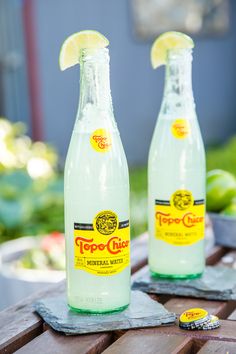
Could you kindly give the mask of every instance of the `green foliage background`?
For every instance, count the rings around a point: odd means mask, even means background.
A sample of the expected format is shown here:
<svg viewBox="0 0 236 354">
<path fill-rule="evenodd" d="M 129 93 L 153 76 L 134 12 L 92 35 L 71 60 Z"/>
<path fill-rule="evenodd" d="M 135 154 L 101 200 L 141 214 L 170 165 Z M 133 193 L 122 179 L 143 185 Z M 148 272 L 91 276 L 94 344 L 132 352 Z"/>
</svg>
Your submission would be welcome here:
<svg viewBox="0 0 236 354">
<path fill-rule="evenodd" d="M 63 174 L 58 172 L 58 157 L 54 149 L 49 145 L 42 143 L 34 143 L 25 134 L 25 127 L 20 123 L 12 124 L 3 119 L 0 119 L 0 233 L 0 242 L 19 237 L 29 235 L 36 235 L 49 233 L 55 231 L 59 231 L 63 232 L 64 228 L 63 211 Z M 131 196 L 131 236 L 134 237 L 146 231 L 147 227 L 147 170 L 145 166 L 139 168 L 131 169 L 130 174 Z M 209 148 L 207 151 L 207 170 L 219 168 L 232 172 L 236 177 L 236 135 L 223 146 Z M 35 158 L 39 161 L 46 161 L 50 168 L 46 174 L 36 178 L 32 178 L 29 173 L 29 161 Z M 9 153 L 11 164 L 9 165 L 3 154 L 4 149 Z"/>
</svg>

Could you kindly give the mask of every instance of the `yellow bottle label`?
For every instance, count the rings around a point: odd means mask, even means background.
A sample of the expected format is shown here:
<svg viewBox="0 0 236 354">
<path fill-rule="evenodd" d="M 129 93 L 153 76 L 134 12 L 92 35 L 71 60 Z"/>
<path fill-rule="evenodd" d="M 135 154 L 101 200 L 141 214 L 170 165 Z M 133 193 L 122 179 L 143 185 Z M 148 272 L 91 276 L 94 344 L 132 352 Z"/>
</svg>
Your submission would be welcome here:
<svg viewBox="0 0 236 354">
<path fill-rule="evenodd" d="M 97 129 L 91 134 L 90 139 L 90 143 L 93 149 L 97 151 L 98 152 L 103 152 L 101 153 L 107 152 L 111 149 L 112 143 L 112 141 L 110 133 L 105 129 Z"/>
<path fill-rule="evenodd" d="M 204 238 L 204 221 L 205 209 L 204 200 L 194 200 L 191 192 L 186 190 L 177 190 L 172 196 L 170 200 L 155 200 L 155 238 L 175 246 L 187 246 L 195 243 Z"/>
<path fill-rule="evenodd" d="M 190 133 L 190 127 L 189 122 L 185 119 L 177 119 L 172 123 L 171 127 L 171 131 L 173 136 L 178 139 L 183 139 L 187 137 Z"/>
<path fill-rule="evenodd" d="M 192 308 L 188 310 L 187 310 L 181 314 L 180 318 L 180 322 L 185 323 L 191 323 L 191 322 L 200 320 L 206 318 L 207 315 L 208 317 L 208 313 L 206 310 L 199 308 Z"/>
<path fill-rule="evenodd" d="M 126 268 L 130 263 L 130 229 L 128 220 L 119 222 L 117 215 L 113 212 L 109 210 L 105 210 L 96 215 L 92 224 L 76 223 L 74 225 L 74 265 L 75 269 L 79 269 L 100 276 L 109 276 L 117 274 Z"/>
</svg>

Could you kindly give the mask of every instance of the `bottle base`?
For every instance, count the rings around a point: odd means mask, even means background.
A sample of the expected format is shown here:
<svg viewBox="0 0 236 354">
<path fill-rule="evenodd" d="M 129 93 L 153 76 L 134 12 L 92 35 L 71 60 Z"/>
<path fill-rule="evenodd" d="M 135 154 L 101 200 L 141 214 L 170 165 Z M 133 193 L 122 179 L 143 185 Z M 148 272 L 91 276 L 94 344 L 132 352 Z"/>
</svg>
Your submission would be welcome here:
<svg viewBox="0 0 236 354">
<path fill-rule="evenodd" d="M 181 275 L 175 274 L 164 274 L 158 273 L 151 271 L 150 272 L 152 277 L 155 278 L 169 279 L 174 280 L 192 279 L 199 278 L 202 276 L 203 272 L 199 273 L 191 274 L 179 274 Z"/>
<path fill-rule="evenodd" d="M 72 306 L 68 304 L 69 309 L 75 312 L 82 314 L 91 314 L 96 315 L 105 314 L 109 314 L 123 311 L 128 308 L 129 304 L 122 306 L 118 308 L 112 309 L 103 310 L 99 311 L 86 309 L 81 309 L 73 307 Z"/>
</svg>

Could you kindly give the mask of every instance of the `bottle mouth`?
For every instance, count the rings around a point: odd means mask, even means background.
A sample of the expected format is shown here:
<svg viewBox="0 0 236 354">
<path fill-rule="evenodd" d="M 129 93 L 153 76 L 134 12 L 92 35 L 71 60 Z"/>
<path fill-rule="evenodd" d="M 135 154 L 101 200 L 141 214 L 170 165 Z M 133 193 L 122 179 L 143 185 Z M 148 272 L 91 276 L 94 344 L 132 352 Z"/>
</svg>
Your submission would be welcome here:
<svg viewBox="0 0 236 354">
<path fill-rule="evenodd" d="M 192 55 L 192 48 L 172 48 L 167 51 L 167 55 L 168 57 L 177 56 L 175 57 L 179 56 Z"/>
<path fill-rule="evenodd" d="M 81 63 L 86 62 L 100 62 L 109 61 L 109 49 L 107 48 L 82 48 L 80 52 L 80 61 Z"/>
<path fill-rule="evenodd" d="M 175 62 L 182 61 L 192 61 L 192 49 L 190 48 L 174 48 L 167 51 L 167 61 L 172 61 L 170 62 L 177 61 Z"/>
</svg>

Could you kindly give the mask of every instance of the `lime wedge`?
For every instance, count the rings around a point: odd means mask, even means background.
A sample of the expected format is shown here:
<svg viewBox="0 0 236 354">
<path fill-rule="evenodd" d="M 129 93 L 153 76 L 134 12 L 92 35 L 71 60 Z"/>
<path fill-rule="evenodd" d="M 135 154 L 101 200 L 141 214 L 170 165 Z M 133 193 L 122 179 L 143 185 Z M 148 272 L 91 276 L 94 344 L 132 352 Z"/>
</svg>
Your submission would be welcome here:
<svg viewBox="0 0 236 354">
<path fill-rule="evenodd" d="M 108 39 L 100 33 L 96 31 L 92 30 L 85 30 L 73 34 L 66 39 L 62 45 L 60 52 L 59 59 L 59 65 L 61 70 L 64 70 L 77 64 L 79 64 L 80 54 L 81 49 L 88 48 L 93 48 L 97 49 L 100 48 L 104 48 L 109 45 Z"/>
<path fill-rule="evenodd" d="M 176 48 L 177 49 L 192 48 L 194 47 L 194 43 L 192 39 L 184 33 L 171 31 L 172 32 L 166 32 L 159 36 L 154 42 L 151 49 L 151 55 L 150 53 L 152 67 L 155 69 L 160 66 L 166 64 L 168 50 Z"/>
</svg>

